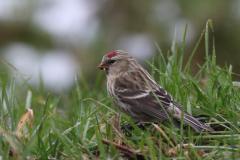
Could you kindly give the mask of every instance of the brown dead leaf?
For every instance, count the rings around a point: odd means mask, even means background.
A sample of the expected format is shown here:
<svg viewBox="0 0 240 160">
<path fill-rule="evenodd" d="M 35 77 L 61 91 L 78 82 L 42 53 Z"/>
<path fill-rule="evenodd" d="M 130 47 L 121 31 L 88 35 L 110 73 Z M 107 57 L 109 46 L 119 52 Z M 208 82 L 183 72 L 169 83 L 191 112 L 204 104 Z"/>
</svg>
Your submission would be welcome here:
<svg viewBox="0 0 240 160">
<path fill-rule="evenodd" d="M 187 159 L 191 160 L 190 156 L 189 155 L 188 151 L 186 151 L 185 150 L 184 155 Z"/>
<path fill-rule="evenodd" d="M 176 149 L 174 148 L 170 148 L 168 151 L 169 158 L 170 157 L 176 157 L 177 155 Z"/>
<path fill-rule="evenodd" d="M 24 137 L 28 132 L 31 127 L 33 123 L 34 116 L 33 111 L 32 109 L 26 109 L 19 121 L 17 127 L 17 133 L 18 131 L 21 135 L 18 137 L 20 138 Z M 29 118 L 30 120 L 30 124 L 28 130 L 23 134 L 21 134 L 23 130 L 24 126 L 25 128 L 26 123 L 28 120 Z"/>
<path fill-rule="evenodd" d="M 0 56 L 0 61 L 7 65 L 7 66 L 11 68 L 21 75 L 22 76 L 28 78 L 32 77 L 32 75 L 25 75 L 21 73 L 11 64 L 6 61 L 2 58 Z"/>
<path fill-rule="evenodd" d="M 203 150 L 198 149 L 200 150 L 195 150 L 191 149 L 192 148 L 190 147 L 195 146 L 191 143 L 187 144 L 183 144 L 183 148 L 189 148 L 190 148 L 190 149 L 188 149 L 188 150 L 184 152 L 185 157 L 190 158 L 191 157 L 193 159 L 197 159 L 197 157 L 201 157 L 202 158 L 204 153 Z M 189 156 L 186 156 L 187 155 Z"/>
</svg>

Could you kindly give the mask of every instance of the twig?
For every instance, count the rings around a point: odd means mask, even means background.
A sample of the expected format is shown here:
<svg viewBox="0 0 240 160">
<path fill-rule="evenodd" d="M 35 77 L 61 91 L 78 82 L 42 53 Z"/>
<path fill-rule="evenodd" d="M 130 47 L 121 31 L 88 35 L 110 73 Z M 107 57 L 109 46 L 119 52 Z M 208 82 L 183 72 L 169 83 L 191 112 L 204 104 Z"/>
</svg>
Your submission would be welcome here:
<svg viewBox="0 0 240 160">
<path fill-rule="evenodd" d="M 56 151 L 62 155 L 63 157 L 68 158 L 68 156 L 64 153 L 57 149 Z"/>
<path fill-rule="evenodd" d="M 233 127 L 240 133 L 240 130 L 237 128 L 232 124 L 220 115 L 218 114 L 214 115 L 217 116 L 219 116 L 220 117 L 228 123 Z"/>
<path fill-rule="evenodd" d="M 106 122 L 109 124 L 110 124 L 117 135 L 119 137 L 122 139 L 123 139 L 123 137 L 119 131 L 115 126 L 113 122 L 112 123 L 112 119 L 110 119 Z"/>
<path fill-rule="evenodd" d="M 119 138 L 124 140 L 126 138 L 123 136 L 122 135 L 117 128 L 116 128 L 112 119 L 110 119 L 106 122 L 111 125 L 117 136 L 118 138 L 119 136 Z M 126 142 L 126 146 L 131 147 L 129 148 L 133 148 L 128 144 Z M 120 145 L 119 143 L 118 145 Z"/>
<path fill-rule="evenodd" d="M 211 124 L 212 120 L 210 117 L 208 124 L 209 122 L 208 126 L 210 127 L 210 122 Z"/>
<path fill-rule="evenodd" d="M 230 73 L 233 75 L 240 76 L 240 74 L 239 74 L 232 72 Z M 223 71 L 227 72 L 224 68 Z"/>
<path fill-rule="evenodd" d="M 84 146 L 79 143 L 77 143 L 79 147 L 86 151 L 88 150 L 84 147 Z"/>
<path fill-rule="evenodd" d="M 85 98 L 87 99 L 83 99 L 83 101 L 90 100 L 91 100 L 105 107 L 111 111 L 118 115 L 120 113 L 118 113 L 104 104 L 97 101 L 91 98 Z"/>
<path fill-rule="evenodd" d="M 102 142 L 105 144 L 109 145 L 113 145 L 117 148 L 115 149 L 118 149 L 122 151 L 129 152 L 127 153 L 132 153 L 133 155 L 133 153 L 137 155 L 143 156 L 143 154 L 135 151 L 135 150 L 132 149 L 118 144 L 114 142 L 111 142 L 104 138 L 102 138 Z"/>
</svg>

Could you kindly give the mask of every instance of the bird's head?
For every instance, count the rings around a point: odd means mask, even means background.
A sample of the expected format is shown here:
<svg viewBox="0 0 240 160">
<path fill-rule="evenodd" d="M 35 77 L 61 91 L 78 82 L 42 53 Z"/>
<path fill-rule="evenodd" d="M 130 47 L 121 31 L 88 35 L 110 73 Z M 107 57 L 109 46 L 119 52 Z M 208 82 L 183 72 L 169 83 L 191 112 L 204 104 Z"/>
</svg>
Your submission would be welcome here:
<svg viewBox="0 0 240 160">
<path fill-rule="evenodd" d="M 109 73 L 111 75 L 118 75 L 123 74 L 125 73 L 133 70 L 139 65 L 137 61 L 130 55 L 126 52 L 121 50 L 115 50 L 117 51 L 113 51 L 103 56 L 103 58 L 101 64 L 97 67 L 100 69 L 105 71 L 108 77 Z"/>
</svg>

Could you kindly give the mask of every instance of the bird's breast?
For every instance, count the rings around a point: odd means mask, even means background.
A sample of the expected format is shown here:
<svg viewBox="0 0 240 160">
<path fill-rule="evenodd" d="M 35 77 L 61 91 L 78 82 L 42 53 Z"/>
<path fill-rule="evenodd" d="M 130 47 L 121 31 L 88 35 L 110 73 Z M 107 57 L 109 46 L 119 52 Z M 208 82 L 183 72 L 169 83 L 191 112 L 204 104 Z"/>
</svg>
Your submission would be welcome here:
<svg viewBox="0 0 240 160">
<path fill-rule="evenodd" d="M 107 90 L 110 97 L 112 98 L 116 96 L 114 89 L 115 79 L 111 77 L 108 77 L 107 80 Z"/>
</svg>

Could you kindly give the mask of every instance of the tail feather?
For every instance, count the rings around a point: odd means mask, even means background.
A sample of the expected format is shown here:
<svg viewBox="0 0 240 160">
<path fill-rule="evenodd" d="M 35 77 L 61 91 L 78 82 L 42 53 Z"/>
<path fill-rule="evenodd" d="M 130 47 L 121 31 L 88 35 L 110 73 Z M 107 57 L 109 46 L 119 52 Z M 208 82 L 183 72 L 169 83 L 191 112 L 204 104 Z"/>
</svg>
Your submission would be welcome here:
<svg viewBox="0 0 240 160">
<path fill-rule="evenodd" d="M 184 118 L 184 122 L 188 124 L 198 132 L 201 132 L 205 129 L 210 131 L 214 131 L 212 128 L 203 123 L 199 121 L 193 117 L 189 115 L 186 115 L 185 113 Z"/>
<path fill-rule="evenodd" d="M 202 132 L 205 128 L 205 130 L 214 131 L 212 128 L 201 122 L 193 117 L 186 111 L 184 111 L 184 122 L 188 124 L 194 129 L 198 132 Z M 174 101 L 174 107 L 176 107 L 177 109 L 174 108 L 174 110 L 175 112 L 176 110 L 175 115 L 174 117 L 178 119 L 182 118 L 181 117 L 181 116 L 183 109 L 181 105 L 176 101 Z M 180 110 L 181 112 L 178 111 Z"/>
</svg>

